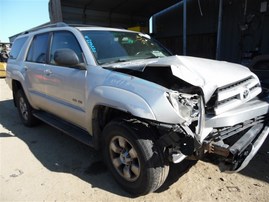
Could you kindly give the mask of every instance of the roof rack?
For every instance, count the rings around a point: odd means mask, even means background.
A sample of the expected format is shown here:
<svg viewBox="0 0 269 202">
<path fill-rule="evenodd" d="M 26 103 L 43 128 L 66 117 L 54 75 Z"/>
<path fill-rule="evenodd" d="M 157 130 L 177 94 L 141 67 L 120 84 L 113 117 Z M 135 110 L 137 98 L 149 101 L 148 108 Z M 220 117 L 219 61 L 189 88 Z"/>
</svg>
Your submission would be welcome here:
<svg viewBox="0 0 269 202">
<path fill-rule="evenodd" d="M 22 33 L 23 34 L 27 34 L 31 32 L 40 30 L 41 29 L 47 28 L 60 27 L 69 27 L 69 25 L 63 22 L 58 22 L 53 24 L 47 23 L 42 25 L 35 28 L 33 28 Z"/>
</svg>

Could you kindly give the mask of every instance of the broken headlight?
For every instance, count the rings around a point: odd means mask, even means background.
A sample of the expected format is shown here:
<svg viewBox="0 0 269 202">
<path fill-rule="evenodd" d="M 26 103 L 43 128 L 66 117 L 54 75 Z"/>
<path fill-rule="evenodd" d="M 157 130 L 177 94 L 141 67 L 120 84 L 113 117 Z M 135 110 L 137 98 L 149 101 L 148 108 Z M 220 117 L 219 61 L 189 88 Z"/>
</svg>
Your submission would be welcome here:
<svg viewBox="0 0 269 202">
<path fill-rule="evenodd" d="M 196 94 L 191 95 L 191 94 L 180 93 L 176 91 L 173 91 L 168 93 L 168 98 L 171 104 L 175 110 L 176 112 L 182 120 L 181 120 L 184 125 L 189 126 L 193 121 L 198 119 L 199 118 L 200 110 L 200 96 Z"/>
</svg>

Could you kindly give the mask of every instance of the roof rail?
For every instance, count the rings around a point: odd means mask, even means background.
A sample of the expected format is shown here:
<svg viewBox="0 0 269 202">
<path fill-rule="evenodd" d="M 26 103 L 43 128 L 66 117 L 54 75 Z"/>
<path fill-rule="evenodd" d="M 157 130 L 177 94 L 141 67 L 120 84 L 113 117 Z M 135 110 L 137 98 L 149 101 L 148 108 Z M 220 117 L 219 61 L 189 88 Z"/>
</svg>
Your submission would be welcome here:
<svg viewBox="0 0 269 202">
<path fill-rule="evenodd" d="M 69 25 L 63 22 L 58 22 L 53 24 L 47 23 L 42 25 L 31 29 L 24 32 L 21 34 L 27 34 L 31 32 L 40 30 L 41 29 L 47 28 L 60 27 L 68 27 Z"/>
<path fill-rule="evenodd" d="M 94 25 L 84 24 L 68 24 L 68 26 L 75 27 L 100 27 L 98 25 Z"/>
</svg>

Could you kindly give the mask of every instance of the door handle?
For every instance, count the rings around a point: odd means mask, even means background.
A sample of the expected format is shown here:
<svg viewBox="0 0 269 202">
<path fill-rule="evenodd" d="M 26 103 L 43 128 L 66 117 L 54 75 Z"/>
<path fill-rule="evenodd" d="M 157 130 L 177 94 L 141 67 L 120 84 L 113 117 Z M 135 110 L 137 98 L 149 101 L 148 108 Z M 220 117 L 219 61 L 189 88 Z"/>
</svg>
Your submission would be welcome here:
<svg viewBox="0 0 269 202">
<path fill-rule="evenodd" d="M 46 76 L 47 75 L 48 76 L 52 74 L 52 71 L 50 69 L 46 69 L 44 72 Z"/>
</svg>

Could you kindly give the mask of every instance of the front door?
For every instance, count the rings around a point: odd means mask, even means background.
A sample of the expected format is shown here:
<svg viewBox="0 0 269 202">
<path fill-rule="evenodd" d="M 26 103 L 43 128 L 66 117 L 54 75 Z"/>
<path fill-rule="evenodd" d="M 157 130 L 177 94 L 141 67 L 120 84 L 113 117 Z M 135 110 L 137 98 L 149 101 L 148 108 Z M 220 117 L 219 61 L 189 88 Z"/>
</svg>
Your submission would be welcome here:
<svg viewBox="0 0 269 202">
<path fill-rule="evenodd" d="M 48 107 L 48 111 L 72 123 L 81 127 L 85 128 L 85 102 L 86 80 L 87 72 L 86 70 L 82 70 L 77 67 L 73 67 L 61 66 L 57 64 L 54 60 L 54 54 L 56 50 L 63 49 L 72 49 L 78 56 L 81 64 L 85 64 L 81 48 L 73 33 L 66 31 L 60 31 L 58 32 L 54 32 L 52 35 L 50 51 L 50 55 L 47 67 L 44 71 L 44 76 L 46 79 L 45 89 L 48 101 L 52 104 Z"/>
</svg>

